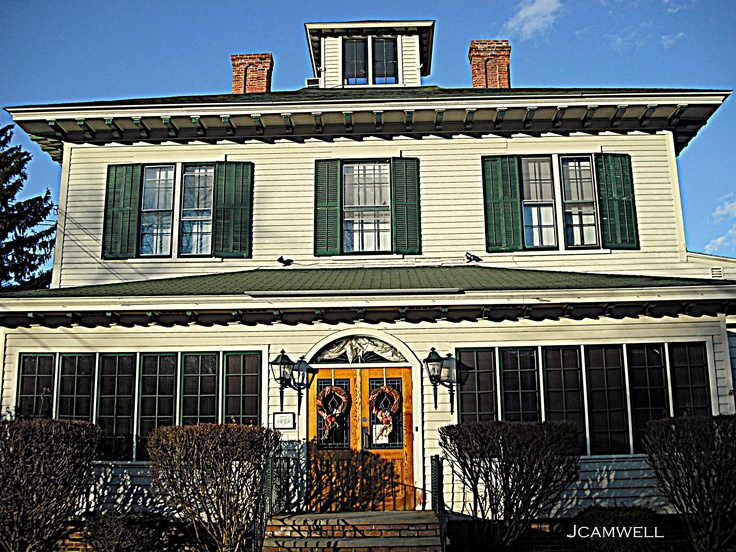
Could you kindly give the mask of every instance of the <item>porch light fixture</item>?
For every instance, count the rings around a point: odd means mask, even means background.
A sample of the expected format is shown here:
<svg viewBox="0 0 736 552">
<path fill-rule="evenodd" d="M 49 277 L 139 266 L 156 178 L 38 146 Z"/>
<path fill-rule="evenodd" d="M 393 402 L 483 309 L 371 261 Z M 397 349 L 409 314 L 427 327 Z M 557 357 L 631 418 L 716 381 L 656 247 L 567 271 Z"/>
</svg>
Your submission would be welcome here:
<svg viewBox="0 0 736 552">
<path fill-rule="evenodd" d="M 433 346 L 430 353 L 423 361 L 430 381 L 433 386 L 434 402 L 434 407 L 437 411 L 437 390 L 439 385 L 445 387 L 449 390 L 451 414 L 454 414 L 454 386 L 456 382 L 456 361 L 449 352 L 446 357 L 442 358 Z"/>
<path fill-rule="evenodd" d="M 316 374 L 316 370 L 310 367 L 302 356 L 296 363 L 290 359 L 283 349 L 280 353 L 274 360 L 269 362 L 273 379 L 279 384 L 280 398 L 280 411 L 283 411 L 284 391 L 287 387 L 297 391 L 298 399 L 298 411 L 300 411 L 302 401 L 303 391 L 309 387 Z"/>
</svg>

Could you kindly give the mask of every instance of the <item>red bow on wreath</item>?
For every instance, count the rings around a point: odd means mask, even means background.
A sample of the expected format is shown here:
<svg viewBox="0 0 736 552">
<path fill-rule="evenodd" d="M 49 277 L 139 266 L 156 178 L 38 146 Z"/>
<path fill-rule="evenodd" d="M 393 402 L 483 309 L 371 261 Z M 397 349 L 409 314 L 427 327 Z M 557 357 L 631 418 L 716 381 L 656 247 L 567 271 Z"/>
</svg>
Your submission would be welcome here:
<svg viewBox="0 0 736 552">
<path fill-rule="evenodd" d="M 377 438 L 390 435 L 393 430 L 393 415 L 398 412 L 401 398 L 399 391 L 389 385 L 386 385 L 375 388 L 370 396 L 369 401 L 372 413 L 377 419 L 382 426 Z M 383 393 L 390 395 L 393 399 L 393 405 L 387 410 L 377 408 L 377 398 Z"/>
<path fill-rule="evenodd" d="M 339 417 L 343 416 L 347 410 L 349 399 L 349 395 L 343 388 L 336 386 L 327 386 L 318 394 L 316 402 L 318 414 L 325 420 L 323 430 L 322 441 L 328 438 L 330 430 L 339 428 Z M 336 408 L 331 410 L 326 407 L 324 403 L 327 396 L 333 394 L 342 400 Z"/>
</svg>

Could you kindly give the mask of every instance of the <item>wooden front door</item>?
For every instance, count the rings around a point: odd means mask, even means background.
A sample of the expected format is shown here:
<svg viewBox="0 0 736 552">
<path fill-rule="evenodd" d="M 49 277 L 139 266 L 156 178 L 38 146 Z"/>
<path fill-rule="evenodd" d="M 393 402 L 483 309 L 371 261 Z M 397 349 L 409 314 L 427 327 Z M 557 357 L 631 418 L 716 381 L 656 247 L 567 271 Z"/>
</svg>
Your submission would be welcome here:
<svg viewBox="0 0 736 552">
<path fill-rule="evenodd" d="M 394 510 L 413 509 L 421 498 L 413 485 L 413 437 L 411 367 L 399 368 L 348 368 L 320 369 L 309 391 L 309 473 L 307 494 L 309 507 L 315 511 L 363 510 Z"/>
</svg>

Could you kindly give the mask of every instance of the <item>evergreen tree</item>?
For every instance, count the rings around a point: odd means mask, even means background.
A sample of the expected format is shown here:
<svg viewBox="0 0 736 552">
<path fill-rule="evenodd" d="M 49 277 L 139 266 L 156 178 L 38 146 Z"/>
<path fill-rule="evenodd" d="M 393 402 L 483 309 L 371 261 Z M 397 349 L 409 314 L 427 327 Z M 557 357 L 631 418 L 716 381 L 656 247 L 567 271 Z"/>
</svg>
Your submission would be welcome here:
<svg viewBox="0 0 736 552">
<path fill-rule="evenodd" d="M 43 266 L 52 256 L 55 232 L 55 226 L 37 230 L 38 225 L 45 221 L 54 207 L 49 189 L 44 195 L 22 200 L 15 200 L 17 195 L 23 187 L 27 179 L 26 166 L 32 157 L 18 146 L 9 146 L 13 134 L 12 125 L 0 128 L 0 290 L 21 290 L 48 287 L 51 280 L 51 270 L 44 271 Z"/>
</svg>

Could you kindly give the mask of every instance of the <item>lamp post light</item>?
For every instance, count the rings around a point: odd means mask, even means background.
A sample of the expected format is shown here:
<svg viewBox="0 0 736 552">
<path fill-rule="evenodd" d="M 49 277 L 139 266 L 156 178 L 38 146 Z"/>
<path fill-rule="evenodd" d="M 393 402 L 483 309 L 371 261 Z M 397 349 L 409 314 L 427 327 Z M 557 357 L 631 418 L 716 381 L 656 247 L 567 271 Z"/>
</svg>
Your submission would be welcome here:
<svg viewBox="0 0 736 552">
<path fill-rule="evenodd" d="M 312 369 L 309 364 L 305 361 L 303 355 L 295 364 L 288 356 L 282 348 L 280 353 L 273 361 L 269 362 L 273 379 L 279 384 L 280 402 L 280 411 L 283 412 L 284 390 L 288 387 L 297 391 L 298 399 L 298 410 L 300 412 L 303 394 L 303 391 L 309 387 L 316 374 L 316 370 Z"/>
<path fill-rule="evenodd" d="M 451 414 L 454 414 L 454 386 L 456 382 L 456 361 L 449 352 L 443 359 L 433 346 L 430 353 L 423 361 L 431 384 L 433 385 L 434 405 L 435 410 L 437 410 L 438 386 L 440 385 L 448 389 L 450 398 L 450 402 Z"/>
</svg>

